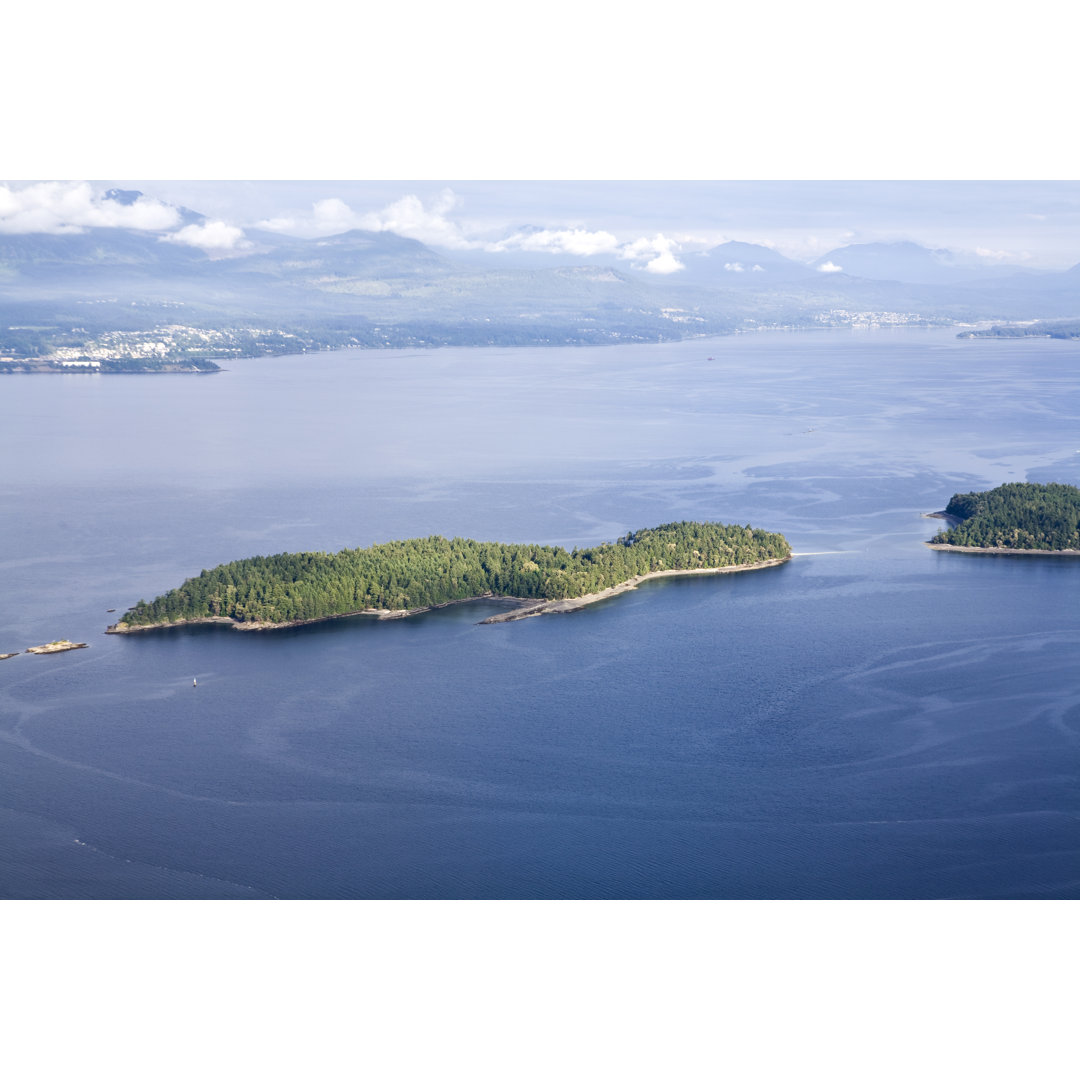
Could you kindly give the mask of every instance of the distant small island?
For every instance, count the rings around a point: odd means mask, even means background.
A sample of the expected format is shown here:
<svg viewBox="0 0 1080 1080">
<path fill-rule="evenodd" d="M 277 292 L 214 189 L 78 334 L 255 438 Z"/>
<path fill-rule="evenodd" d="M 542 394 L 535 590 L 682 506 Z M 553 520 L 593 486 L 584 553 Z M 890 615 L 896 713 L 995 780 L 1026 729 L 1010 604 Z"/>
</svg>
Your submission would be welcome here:
<svg viewBox="0 0 1080 1080">
<path fill-rule="evenodd" d="M 1061 320 L 1055 321 L 1037 320 L 1032 322 L 997 325 L 982 330 L 967 330 L 957 334 L 957 338 L 1028 338 L 1032 337 L 1074 340 L 1080 337 L 1080 320 Z"/>
<path fill-rule="evenodd" d="M 954 495 L 943 513 L 935 515 L 954 521 L 952 527 L 935 535 L 927 545 L 937 550 L 998 554 L 1036 554 L 1080 555 L 1080 488 L 1064 484 L 1009 483 L 985 492 L 972 492 Z"/>
<path fill-rule="evenodd" d="M 577 608 L 637 586 L 643 580 L 660 576 L 733 572 L 779 565 L 792 556 L 785 537 L 746 526 L 688 522 L 678 522 L 631 532 L 612 543 L 584 549 L 487 542 L 437 536 L 393 542 L 333 553 L 314 552 L 253 557 L 208 569 L 150 603 L 140 600 L 107 633 L 130 633 L 182 624 L 221 623 L 243 630 L 275 629 L 355 615 L 398 618 L 440 607 L 485 598 L 505 599 L 517 610 L 484 621 L 500 621 Z"/>
<path fill-rule="evenodd" d="M 87 643 L 75 643 L 65 639 L 61 639 L 46 644 L 27 648 L 26 652 L 32 654 L 49 654 L 85 648 L 89 647 Z"/>
</svg>

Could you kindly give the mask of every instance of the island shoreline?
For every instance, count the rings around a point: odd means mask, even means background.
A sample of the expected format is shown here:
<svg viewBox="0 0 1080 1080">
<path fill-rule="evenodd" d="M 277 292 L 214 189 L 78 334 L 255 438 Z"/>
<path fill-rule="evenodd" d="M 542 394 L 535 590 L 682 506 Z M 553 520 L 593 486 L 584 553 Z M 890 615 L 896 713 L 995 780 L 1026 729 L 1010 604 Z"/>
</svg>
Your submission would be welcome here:
<svg viewBox="0 0 1080 1080">
<path fill-rule="evenodd" d="M 643 582 L 667 577 L 686 576 L 699 576 L 758 570 L 781 565 L 792 560 L 790 555 L 783 559 L 764 560 L 756 563 L 712 568 L 655 571 L 632 578 L 603 590 L 578 597 L 555 600 L 519 600 L 521 607 L 514 611 L 490 617 L 482 621 L 480 625 L 513 621 L 540 615 L 568 613 L 620 594 L 636 589 Z"/>
<path fill-rule="evenodd" d="M 982 547 L 946 544 L 938 544 L 927 541 L 925 546 L 934 550 L 941 551 L 975 554 L 1006 555 L 1053 556 L 1080 557 L 1080 549 L 1031 549 L 996 547 Z"/>
<path fill-rule="evenodd" d="M 924 541 L 925 546 L 933 550 L 940 551 L 976 554 L 1007 555 L 1058 556 L 1080 556 L 1080 549 L 1034 549 L 999 547 L 987 547 L 936 543 L 932 541 Z M 950 527 L 955 527 L 966 519 L 941 511 L 921 514 L 925 518 L 945 519 Z"/>
<path fill-rule="evenodd" d="M 127 625 L 120 621 L 104 630 L 106 634 L 134 634 L 185 626 L 208 625 L 225 625 L 242 632 L 270 631 L 318 624 L 341 619 L 365 616 L 381 621 L 404 618 L 457 605 L 486 600 L 512 604 L 515 610 L 481 620 L 479 625 L 512 621 L 544 614 L 558 614 L 578 610 L 592 604 L 637 588 L 643 581 L 676 576 L 699 576 L 758 570 L 782 565 L 792 560 L 790 555 L 782 559 L 772 559 L 748 564 L 696 569 L 654 571 L 634 577 L 602 591 L 572 598 L 548 600 L 497 595 L 489 593 L 453 600 L 440 604 L 408 609 L 363 609 L 311 619 L 280 622 L 240 622 L 226 616 L 213 616 L 140 625 Z"/>
</svg>

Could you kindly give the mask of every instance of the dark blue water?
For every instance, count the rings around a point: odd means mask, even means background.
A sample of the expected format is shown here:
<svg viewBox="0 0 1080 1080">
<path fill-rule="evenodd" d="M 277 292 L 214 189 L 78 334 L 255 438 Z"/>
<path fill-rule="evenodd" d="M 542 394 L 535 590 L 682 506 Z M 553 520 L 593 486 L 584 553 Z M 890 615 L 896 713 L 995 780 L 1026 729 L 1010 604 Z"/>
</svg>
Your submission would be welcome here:
<svg viewBox="0 0 1080 1080">
<path fill-rule="evenodd" d="M 239 362 L 217 377 L 21 377 L 0 384 L 0 446 L 3 450 L 0 653 L 63 636 L 91 643 L 85 651 L 0 661 L 0 895 L 12 897 L 804 898 L 1080 897 L 1080 667 L 1079 560 L 948 555 L 921 546 L 939 523 L 920 517 L 960 491 L 1017 479 L 1080 481 L 1080 384 L 1077 346 L 1061 342 L 957 341 L 946 331 L 796 334 L 606 349 L 348 353 Z M 712 579 L 667 579 L 571 615 L 480 627 L 491 605 L 461 606 L 390 624 L 354 619 L 262 635 L 201 627 L 126 638 L 101 633 L 128 606 L 221 561 L 256 553 L 351 546 L 428 533 L 582 545 L 678 517 L 736 521 L 785 532 L 801 556 L 779 569 Z"/>
</svg>

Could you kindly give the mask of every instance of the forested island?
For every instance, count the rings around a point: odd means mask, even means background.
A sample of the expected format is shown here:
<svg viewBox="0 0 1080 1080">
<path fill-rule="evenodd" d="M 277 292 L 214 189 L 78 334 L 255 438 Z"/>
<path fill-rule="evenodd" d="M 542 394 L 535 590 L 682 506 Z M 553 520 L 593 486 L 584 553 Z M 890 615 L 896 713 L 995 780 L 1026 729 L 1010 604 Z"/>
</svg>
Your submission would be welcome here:
<svg viewBox="0 0 1080 1080">
<path fill-rule="evenodd" d="M 249 558 L 205 570 L 152 602 L 138 601 L 109 632 L 124 633 L 190 622 L 229 622 L 239 629 L 260 629 L 294 625 L 354 614 L 396 617 L 471 599 L 501 597 L 523 604 L 520 615 L 565 610 L 634 586 L 648 577 L 672 574 L 714 573 L 776 565 L 792 557 L 785 537 L 746 526 L 691 522 L 677 522 L 631 532 L 611 543 L 585 549 L 489 542 L 437 536 L 392 542 L 330 554 L 322 552 L 290 553 Z"/>
<path fill-rule="evenodd" d="M 957 523 L 934 536 L 929 545 L 941 550 L 964 550 L 994 553 L 1061 553 L 1080 554 L 1080 488 L 1065 484 L 1008 483 L 988 491 L 953 495 L 943 514 Z"/>
<path fill-rule="evenodd" d="M 965 331 L 957 334 L 957 338 L 1020 338 L 1029 337 L 1052 338 L 1067 340 L 1075 340 L 1080 337 L 1080 320 L 1066 320 L 1054 321 L 1039 320 L 1032 322 L 1016 324 L 995 325 L 986 329 Z"/>
</svg>

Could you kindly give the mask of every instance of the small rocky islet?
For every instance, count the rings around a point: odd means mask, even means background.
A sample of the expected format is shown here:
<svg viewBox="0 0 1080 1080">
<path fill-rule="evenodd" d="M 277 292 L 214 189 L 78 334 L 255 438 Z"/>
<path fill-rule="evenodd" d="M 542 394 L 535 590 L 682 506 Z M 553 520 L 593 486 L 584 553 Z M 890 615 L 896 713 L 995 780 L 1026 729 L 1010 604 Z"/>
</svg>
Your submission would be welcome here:
<svg viewBox="0 0 1080 1080">
<path fill-rule="evenodd" d="M 33 654 L 49 654 L 69 651 L 78 649 L 89 648 L 88 643 L 78 643 L 65 639 L 60 639 L 41 645 L 27 648 L 25 652 Z"/>
</svg>

